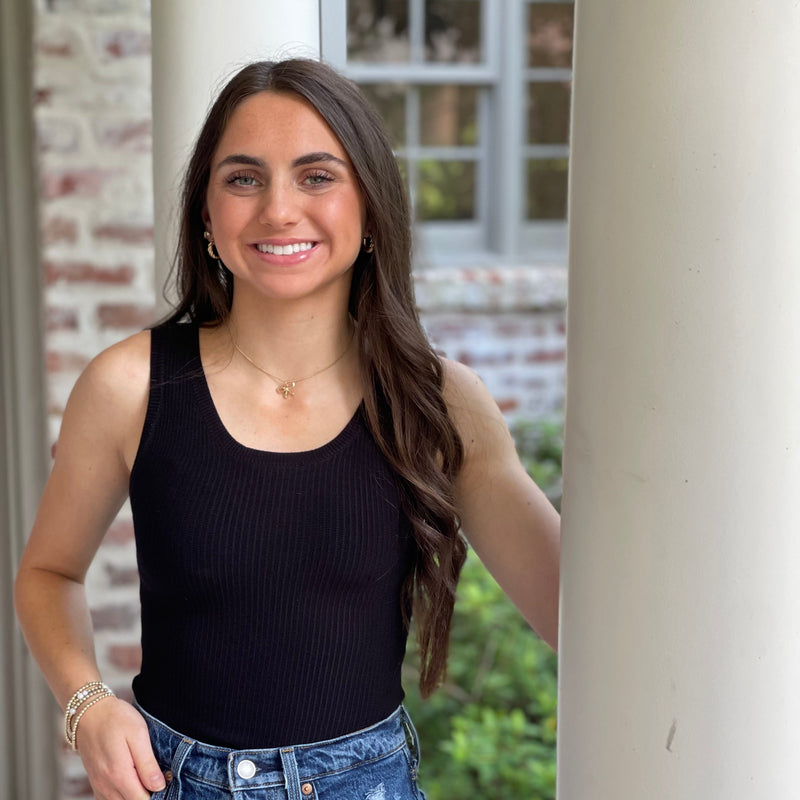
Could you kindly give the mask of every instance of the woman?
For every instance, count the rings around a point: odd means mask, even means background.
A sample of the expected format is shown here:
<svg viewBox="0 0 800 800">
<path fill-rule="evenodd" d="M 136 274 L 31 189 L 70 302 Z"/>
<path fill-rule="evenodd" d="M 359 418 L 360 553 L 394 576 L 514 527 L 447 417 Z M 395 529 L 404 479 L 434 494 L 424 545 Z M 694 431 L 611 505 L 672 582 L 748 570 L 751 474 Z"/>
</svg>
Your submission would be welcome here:
<svg viewBox="0 0 800 800">
<path fill-rule="evenodd" d="M 230 81 L 210 111 L 187 170 L 177 262 L 180 302 L 168 321 L 101 352 L 80 378 L 65 411 L 57 456 L 17 578 L 16 601 L 25 636 L 65 714 L 66 739 L 80 751 L 97 798 L 230 798 L 235 789 L 253 798 L 304 797 L 415 798 L 418 755 L 413 727 L 401 707 L 400 669 L 410 616 L 417 621 L 423 694 L 432 692 L 444 675 L 455 588 L 466 549 L 460 529 L 539 635 L 555 647 L 557 636 L 559 527 L 557 514 L 520 465 L 501 413 L 473 372 L 434 354 L 421 329 L 412 297 L 409 216 L 402 182 L 382 123 L 354 85 L 316 61 L 252 63 Z M 143 663 L 134 685 L 137 707 L 119 700 L 99 681 L 83 579 L 105 531 L 129 492 L 134 516 L 141 583 Z"/>
</svg>

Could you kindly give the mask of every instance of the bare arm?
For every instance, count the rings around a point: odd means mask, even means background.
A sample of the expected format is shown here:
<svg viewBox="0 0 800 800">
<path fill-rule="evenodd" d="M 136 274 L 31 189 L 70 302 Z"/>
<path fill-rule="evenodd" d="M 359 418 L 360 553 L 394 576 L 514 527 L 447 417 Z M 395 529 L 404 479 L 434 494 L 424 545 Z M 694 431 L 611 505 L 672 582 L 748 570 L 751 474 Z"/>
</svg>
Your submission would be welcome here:
<svg viewBox="0 0 800 800">
<path fill-rule="evenodd" d="M 557 512 L 520 463 L 512 438 L 500 411 L 479 378 L 468 368 L 452 362 L 446 362 L 445 398 L 465 446 L 465 461 L 456 483 L 457 500 L 463 531 L 478 555 L 506 593 L 541 637 L 555 650 L 558 638 L 558 620 L 560 521 Z"/>
<path fill-rule="evenodd" d="M 44 491 L 31 535 L 22 557 L 15 585 L 15 606 L 27 642 L 62 709 L 79 686 L 100 677 L 95 658 L 92 628 L 84 585 L 86 572 L 108 527 L 126 497 L 129 475 L 143 423 L 149 385 L 149 334 L 144 333 L 119 344 L 97 357 L 79 378 L 65 410 L 54 466 Z M 145 786 L 163 786 L 163 778 L 155 761 L 142 717 L 129 705 L 111 697 L 90 708 L 80 722 L 78 744 L 97 797 L 143 799 L 151 796 Z M 111 727 L 120 735 L 110 735 Z"/>
</svg>

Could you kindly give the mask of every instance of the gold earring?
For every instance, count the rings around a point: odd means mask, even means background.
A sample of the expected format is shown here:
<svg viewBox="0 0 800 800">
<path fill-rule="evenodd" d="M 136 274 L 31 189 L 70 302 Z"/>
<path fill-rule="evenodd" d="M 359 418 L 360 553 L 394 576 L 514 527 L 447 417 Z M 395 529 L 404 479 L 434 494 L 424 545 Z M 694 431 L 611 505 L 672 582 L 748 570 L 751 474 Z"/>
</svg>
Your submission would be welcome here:
<svg viewBox="0 0 800 800">
<path fill-rule="evenodd" d="M 374 251 L 374 241 L 371 235 L 367 235 L 362 238 L 362 247 L 365 252 L 369 254 Z"/>
<path fill-rule="evenodd" d="M 205 231 L 204 234 L 205 239 L 208 241 L 208 245 L 207 249 L 209 256 L 215 260 L 221 260 L 220 257 L 214 248 L 214 240 L 212 235 L 209 231 Z"/>
</svg>

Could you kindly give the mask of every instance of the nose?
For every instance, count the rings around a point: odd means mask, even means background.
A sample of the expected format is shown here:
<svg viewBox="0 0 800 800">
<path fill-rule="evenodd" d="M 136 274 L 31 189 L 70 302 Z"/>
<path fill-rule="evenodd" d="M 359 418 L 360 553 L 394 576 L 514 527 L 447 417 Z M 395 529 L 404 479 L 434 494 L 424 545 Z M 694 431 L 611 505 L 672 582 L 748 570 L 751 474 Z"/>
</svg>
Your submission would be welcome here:
<svg viewBox="0 0 800 800">
<path fill-rule="evenodd" d="M 298 198 L 292 186 L 284 182 L 275 180 L 271 182 L 263 194 L 263 200 L 259 212 L 259 221 L 262 225 L 278 228 L 284 228 L 297 222 L 299 214 Z"/>
</svg>

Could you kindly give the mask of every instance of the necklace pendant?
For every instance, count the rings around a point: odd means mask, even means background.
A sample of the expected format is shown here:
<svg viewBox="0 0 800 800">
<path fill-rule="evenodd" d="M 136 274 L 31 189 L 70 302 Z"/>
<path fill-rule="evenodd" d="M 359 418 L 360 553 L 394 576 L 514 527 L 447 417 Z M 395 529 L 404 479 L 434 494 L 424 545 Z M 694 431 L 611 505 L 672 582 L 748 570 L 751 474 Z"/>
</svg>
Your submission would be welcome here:
<svg viewBox="0 0 800 800">
<path fill-rule="evenodd" d="M 285 381 L 276 388 L 276 393 L 283 395 L 283 399 L 287 399 L 291 396 L 294 396 L 294 388 L 297 382 L 293 381 Z"/>
</svg>

